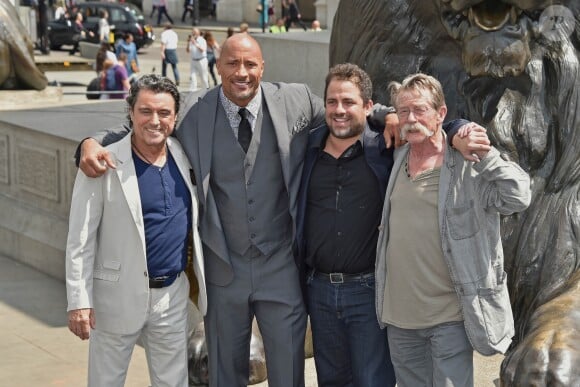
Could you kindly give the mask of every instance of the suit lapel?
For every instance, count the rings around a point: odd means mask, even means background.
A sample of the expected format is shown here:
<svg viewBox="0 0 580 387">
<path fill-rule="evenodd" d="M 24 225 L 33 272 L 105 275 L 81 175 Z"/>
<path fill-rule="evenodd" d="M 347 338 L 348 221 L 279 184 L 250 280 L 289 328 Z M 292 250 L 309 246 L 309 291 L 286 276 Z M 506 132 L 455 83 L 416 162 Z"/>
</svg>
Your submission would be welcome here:
<svg viewBox="0 0 580 387">
<path fill-rule="evenodd" d="M 200 176 L 202 180 L 196 183 L 202 185 L 204 198 L 203 199 L 204 203 L 207 198 L 209 187 L 209 178 L 211 169 L 211 165 L 215 127 L 215 118 L 219 101 L 219 88 L 216 87 L 206 94 L 205 97 L 199 100 L 196 106 L 197 126 L 196 131 L 198 138 L 198 150 L 200 162 Z"/>
<path fill-rule="evenodd" d="M 274 127 L 281 161 L 283 176 L 287 188 L 289 186 L 290 178 L 290 164 L 289 160 L 290 146 L 290 142 L 291 138 L 288 129 L 286 106 L 278 90 L 266 83 L 261 85 L 264 95 L 264 100 Z"/>
<path fill-rule="evenodd" d="M 143 247 L 145 247 L 145 243 L 144 226 L 138 182 L 134 165 L 132 158 L 131 147 L 131 141 L 132 133 L 130 133 L 119 142 L 117 149 L 112 151 L 117 155 L 117 165 L 116 172 L 120 182 L 122 190 L 134 221 L 142 241 Z"/>
<path fill-rule="evenodd" d="M 191 167 L 186 155 L 184 153 L 181 148 L 176 145 L 172 138 L 168 138 L 167 141 L 168 147 L 171 154 L 177 165 L 181 175 L 185 182 L 189 190 L 192 202 L 192 215 L 193 219 L 197 222 L 198 217 L 197 215 L 198 207 L 196 191 L 191 179 L 190 170 Z M 193 223 L 195 228 L 198 224 Z"/>
</svg>

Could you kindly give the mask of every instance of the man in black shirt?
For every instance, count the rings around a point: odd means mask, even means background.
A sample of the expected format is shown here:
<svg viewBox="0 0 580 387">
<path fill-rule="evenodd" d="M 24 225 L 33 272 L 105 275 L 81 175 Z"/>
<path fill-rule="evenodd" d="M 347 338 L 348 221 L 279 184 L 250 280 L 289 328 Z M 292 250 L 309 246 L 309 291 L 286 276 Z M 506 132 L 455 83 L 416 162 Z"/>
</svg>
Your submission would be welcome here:
<svg viewBox="0 0 580 387">
<path fill-rule="evenodd" d="M 305 208 L 304 221 L 300 228 L 305 235 L 298 235 L 308 272 L 306 299 L 311 321 L 318 382 L 319 386 L 341 386 L 352 385 L 362 387 L 395 385 L 395 377 L 388 350 L 386 332 L 379 328 L 375 312 L 374 269 L 378 229 L 388 174 L 392 166 L 392 149 L 386 149 L 381 129 L 374 132 L 368 125 L 366 118 L 372 108 L 372 84 L 367 74 L 355 65 L 343 64 L 332 68 L 326 80 L 325 101 L 327 125 L 320 127 L 310 135 L 303 176 L 300 208 Z"/>
</svg>

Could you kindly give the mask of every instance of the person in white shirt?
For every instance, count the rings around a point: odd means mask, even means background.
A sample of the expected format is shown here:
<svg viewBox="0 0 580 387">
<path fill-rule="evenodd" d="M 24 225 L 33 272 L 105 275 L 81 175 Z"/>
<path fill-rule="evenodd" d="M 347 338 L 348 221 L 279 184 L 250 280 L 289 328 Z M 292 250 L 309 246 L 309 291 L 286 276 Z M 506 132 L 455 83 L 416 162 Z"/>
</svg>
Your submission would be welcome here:
<svg viewBox="0 0 580 387">
<path fill-rule="evenodd" d="M 100 18 L 98 23 L 99 41 L 102 42 L 109 42 L 110 27 L 108 23 L 108 13 L 106 10 L 102 9 L 99 13 Z"/>
<path fill-rule="evenodd" d="M 191 80 L 190 87 L 190 91 L 194 91 L 198 89 L 197 82 L 197 76 L 199 76 L 205 89 L 209 89 L 208 59 L 207 58 L 207 42 L 201 35 L 199 28 L 193 28 L 189 40 L 186 50 L 190 55 L 191 61 L 190 74 Z"/>
<path fill-rule="evenodd" d="M 175 84 L 179 86 L 180 77 L 177 65 L 178 63 L 177 49 L 178 41 L 178 37 L 177 32 L 173 31 L 171 23 L 167 23 L 164 30 L 161 35 L 161 47 L 162 69 L 162 76 L 167 76 L 167 64 L 171 64 L 175 80 Z"/>
<path fill-rule="evenodd" d="M 68 19 L 68 15 L 65 6 L 64 0 L 58 0 L 55 4 L 56 8 L 55 9 L 54 16 L 54 20 L 67 19 Z"/>
</svg>

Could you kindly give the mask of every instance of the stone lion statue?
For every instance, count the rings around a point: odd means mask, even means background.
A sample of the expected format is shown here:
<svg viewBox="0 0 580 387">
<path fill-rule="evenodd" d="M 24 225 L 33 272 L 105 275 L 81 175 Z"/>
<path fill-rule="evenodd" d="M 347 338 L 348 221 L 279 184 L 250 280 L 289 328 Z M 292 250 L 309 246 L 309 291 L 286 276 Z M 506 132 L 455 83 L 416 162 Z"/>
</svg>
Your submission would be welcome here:
<svg viewBox="0 0 580 387">
<path fill-rule="evenodd" d="M 27 89 L 42 90 L 46 88 L 48 82 L 46 76 L 37 67 L 34 60 L 33 49 L 33 45 L 24 27 L 20 21 L 18 14 L 12 4 L 7 0 L 0 0 L 0 90 Z"/>
<path fill-rule="evenodd" d="M 373 79 L 375 101 L 390 103 L 386 85 L 393 80 L 400 81 L 409 73 L 422 72 L 432 74 L 443 83 L 449 110 L 448 118 L 465 117 L 485 126 L 494 145 L 525 168 L 531 176 L 533 192 L 532 204 L 525 212 L 503 219 L 502 230 L 509 285 L 516 326 L 516 335 L 501 368 L 501 381 L 503 386 L 580 386 L 580 73 L 579 57 L 580 39 L 580 0 L 549 1 L 535 0 L 353 0 L 340 2 L 334 21 L 329 63 L 353 62 L 365 69 Z"/>
</svg>

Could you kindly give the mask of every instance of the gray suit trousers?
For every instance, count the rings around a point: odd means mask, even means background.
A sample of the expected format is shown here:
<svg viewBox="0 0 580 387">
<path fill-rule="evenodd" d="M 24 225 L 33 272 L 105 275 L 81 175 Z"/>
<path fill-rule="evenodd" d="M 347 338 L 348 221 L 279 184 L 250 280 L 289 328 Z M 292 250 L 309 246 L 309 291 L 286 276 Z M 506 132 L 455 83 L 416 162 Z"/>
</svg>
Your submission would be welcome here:
<svg viewBox="0 0 580 387">
<path fill-rule="evenodd" d="M 247 387 L 249 376 L 249 356 L 252 320 L 255 315 L 263 337 L 268 373 L 268 386 L 273 387 L 304 387 L 304 344 L 306 324 L 306 314 L 299 282 L 298 270 L 295 264 L 290 245 L 281 248 L 266 257 L 253 247 L 243 256 L 230 251 L 234 274 L 233 282 L 223 287 L 208 283 L 208 312 L 205 319 L 206 334 L 209 356 L 210 386 L 217 387 Z"/>
</svg>

